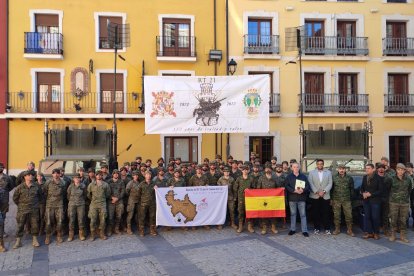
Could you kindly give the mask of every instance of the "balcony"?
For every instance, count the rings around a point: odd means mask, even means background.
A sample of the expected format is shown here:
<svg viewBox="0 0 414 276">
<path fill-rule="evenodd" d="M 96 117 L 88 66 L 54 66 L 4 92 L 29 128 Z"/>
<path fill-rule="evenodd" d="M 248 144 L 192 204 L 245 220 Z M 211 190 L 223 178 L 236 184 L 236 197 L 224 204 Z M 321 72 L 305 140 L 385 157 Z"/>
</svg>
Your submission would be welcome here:
<svg viewBox="0 0 414 276">
<path fill-rule="evenodd" d="M 383 38 L 383 55 L 386 56 L 414 56 L 414 38 Z"/>
<path fill-rule="evenodd" d="M 246 34 L 248 35 L 244 35 L 244 53 L 247 54 L 279 54 L 279 36 L 277 35 L 250 35 Z"/>
<path fill-rule="evenodd" d="M 309 55 L 337 55 L 364 56 L 368 55 L 368 37 L 346 37 L 326 36 L 322 37 L 310 36 L 305 36 L 302 40 L 302 50 L 304 54 Z"/>
<path fill-rule="evenodd" d="M 269 112 L 272 113 L 279 113 L 280 111 L 280 94 L 278 93 L 271 93 L 270 95 Z"/>
<path fill-rule="evenodd" d="M 63 59 L 63 35 L 59 33 L 52 33 L 30 32 L 25 32 L 24 57 L 28 58 L 49 59 Z"/>
<path fill-rule="evenodd" d="M 7 92 L 8 97 L 7 112 L 10 113 L 52 113 L 75 114 L 113 114 L 113 101 L 110 99 L 99 93 L 91 92 L 82 97 L 78 97 L 69 92 L 62 93 L 52 91 L 51 96 L 47 92 L 40 95 L 35 92 Z M 128 92 L 120 98 L 117 97 L 116 110 L 116 114 L 143 114 L 142 105 L 142 94 L 137 92 Z"/>
<path fill-rule="evenodd" d="M 311 113 L 322 113 L 326 112 L 343 113 L 365 113 L 369 111 L 368 96 L 367 94 L 316 94 L 304 93 L 303 98 L 304 112 Z M 299 99 L 300 101 L 300 94 Z M 300 105 L 299 108 L 300 111 Z"/>
<path fill-rule="evenodd" d="M 192 36 L 156 36 L 156 50 L 157 60 L 174 61 L 196 61 L 196 38 Z"/>
<path fill-rule="evenodd" d="M 414 112 L 414 94 L 385 94 L 384 97 L 384 111 L 388 113 L 407 113 Z"/>
</svg>

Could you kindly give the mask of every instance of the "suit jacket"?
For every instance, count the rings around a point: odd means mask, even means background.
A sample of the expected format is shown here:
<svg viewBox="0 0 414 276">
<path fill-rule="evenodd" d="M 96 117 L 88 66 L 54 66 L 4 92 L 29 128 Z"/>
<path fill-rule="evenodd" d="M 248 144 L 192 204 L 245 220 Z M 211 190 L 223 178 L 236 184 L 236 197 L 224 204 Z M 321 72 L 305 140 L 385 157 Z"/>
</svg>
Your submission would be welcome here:
<svg viewBox="0 0 414 276">
<path fill-rule="evenodd" d="M 320 181 L 317 169 L 310 171 L 308 179 L 310 184 L 311 191 L 309 197 L 313 199 L 318 199 L 319 197 L 320 196 L 315 193 L 322 191 L 326 192 L 323 197 L 326 200 L 330 199 L 330 189 L 331 191 L 333 181 L 331 172 L 328 170 L 323 170 L 323 174 L 322 181 Z"/>
</svg>

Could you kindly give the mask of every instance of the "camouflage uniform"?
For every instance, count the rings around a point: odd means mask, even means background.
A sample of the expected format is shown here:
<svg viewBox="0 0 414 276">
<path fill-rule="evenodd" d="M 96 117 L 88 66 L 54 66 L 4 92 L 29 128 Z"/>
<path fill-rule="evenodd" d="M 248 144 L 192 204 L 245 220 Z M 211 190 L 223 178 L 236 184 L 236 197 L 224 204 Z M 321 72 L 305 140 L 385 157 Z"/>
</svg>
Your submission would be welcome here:
<svg viewBox="0 0 414 276">
<path fill-rule="evenodd" d="M 227 180 L 223 175 L 222 178 L 221 176 L 217 182 L 218 187 L 219 186 L 227 186 L 228 188 L 228 199 L 227 204 L 228 210 L 230 217 L 230 222 L 233 228 L 235 227 L 235 204 L 236 198 L 233 193 L 233 188 L 235 181 L 233 177 L 229 176 Z"/>
<path fill-rule="evenodd" d="M 198 178 L 197 173 L 190 178 L 188 185 L 189 184 L 188 186 L 204 186 L 209 185 L 209 181 L 208 177 L 204 174 L 202 174 L 200 178 L 199 176 Z"/>
<path fill-rule="evenodd" d="M 246 189 L 250 189 L 255 187 L 255 181 L 253 177 L 249 175 L 248 175 L 246 179 L 241 176 L 235 181 L 235 183 L 233 187 L 233 191 L 235 196 L 238 201 L 239 226 L 238 232 L 241 232 L 243 228 L 243 224 L 245 217 L 245 199 L 244 190 Z M 249 220 L 249 225 L 251 228 L 251 222 Z"/>
<path fill-rule="evenodd" d="M 167 183 L 168 181 L 165 177 L 162 179 L 161 179 L 157 176 L 153 178 L 154 185 L 156 185 L 158 187 L 168 187 Z"/>
<path fill-rule="evenodd" d="M 108 226 L 109 230 L 108 232 L 111 236 L 112 230 L 115 225 L 115 233 L 119 233 L 120 224 L 124 210 L 124 204 L 123 199 L 125 195 L 125 186 L 123 181 L 119 178 L 116 182 L 112 179 L 107 183 L 110 187 L 111 191 L 111 196 L 108 201 Z M 111 197 L 115 197 L 119 200 L 115 203 L 111 203 Z"/>
<path fill-rule="evenodd" d="M 331 195 L 334 218 L 335 232 L 336 230 L 340 231 L 341 217 L 341 206 L 345 215 L 345 219 L 347 226 L 348 230 L 352 228 L 352 206 L 351 202 L 354 189 L 354 181 L 352 177 L 347 175 L 342 176 L 338 173 L 333 176 L 333 187 L 331 191 Z"/>
<path fill-rule="evenodd" d="M 138 190 L 139 182 L 137 181 L 132 180 L 127 184 L 126 189 L 126 194 L 128 195 L 127 214 L 127 228 L 128 234 L 132 234 L 131 225 L 132 219 L 135 213 L 135 220 L 138 229 L 138 227 L 139 219 L 138 221 L 139 215 L 139 208 L 138 203 L 139 205 Z"/>
<path fill-rule="evenodd" d="M 238 168 L 234 173 L 233 170 L 230 170 L 230 176 L 234 179 L 236 179 L 242 175 L 242 173 Z"/>
<path fill-rule="evenodd" d="M 215 171 L 213 173 L 210 171 L 209 171 L 204 175 L 206 175 L 208 179 L 208 184 L 206 185 L 213 186 L 217 186 L 217 182 L 218 180 L 221 176 L 221 174 L 219 172 Z"/>
<path fill-rule="evenodd" d="M 279 175 L 278 176 L 275 172 L 274 177 L 276 183 L 276 187 L 284 187 L 285 185 L 286 177 L 287 175 L 283 173 Z"/>
<path fill-rule="evenodd" d="M 149 219 L 150 231 L 151 235 L 156 235 L 156 200 L 155 193 L 154 184 L 151 180 L 148 184 L 146 181 L 142 181 L 139 185 L 137 195 L 139 202 L 139 227 L 140 235 L 143 236 L 144 232 L 145 220 L 148 213 Z"/>
<path fill-rule="evenodd" d="M 1 172 L 0 177 L 0 243 L 1 249 L 0 251 L 5 251 L 3 239 L 4 233 L 4 227 L 5 223 L 6 215 L 9 209 L 9 193 L 13 188 L 13 186 L 11 178 L 7 175 Z"/>
<path fill-rule="evenodd" d="M 169 179 L 167 183 L 168 183 L 168 186 L 181 187 L 185 187 L 186 185 L 184 184 L 186 184 L 182 177 L 179 178 L 179 180 L 175 180 L 175 178 L 173 177 Z"/>
<path fill-rule="evenodd" d="M 46 233 L 47 237 L 51 235 L 53 228 L 54 226 L 57 232 L 58 242 L 62 242 L 62 224 L 64 217 L 64 202 L 66 195 L 65 183 L 60 179 L 56 182 L 52 178 L 45 183 L 44 194 L 46 198 L 46 209 L 45 213 L 46 219 Z"/>
<path fill-rule="evenodd" d="M 267 177 L 267 174 L 264 174 L 258 178 L 256 185 L 256 189 L 273 189 L 278 188 L 276 181 L 276 177 L 274 175 L 270 175 L 270 178 Z M 276 218 L 263 218 L 265 219 L 261 219 L 262 233 L 262 234 L 266 234 L 268 221 L 270 221 L 271 227 L 272 232 L 275 234 L 279 231 L 276 230 Z M 283 185 L 279 186 L 280 187 Z"/>
<path fill-rule="evenodd" d="M 91 201 L 88 215 L 90 219 L 90 225 L 91 239 L 95 238 L 94 237 L 95 229 L 98 218 L 99 218 L 100 225 L 99 228 L 102 237 L 105 230 L 106 225 L 105 221 L 107 216 L 107 199 L 109 199 L 111 195 L 111 190 L 109 186 L 106 182 L 102 181 L 99 186 L 95 180 L 87 187 L 87 196 Z"/>
<path fill-rule="evenodd" d="M 69 232 L 74 231 L 76 219 L 77 219 L 80 233 L 84 233 L 85 227 L 85 202 L 87 191 L 86 187 L 82 182 L 77 186 L 73 183 L 67 188 L 67 196 L 69 201 L 68 206 L 69 228 Z"/>
<path fill-rule="evenodd" d="M 41 235 L 44 233 L 46 225 L 46 219 L 45 215 L 46 207 L 46 198 L 44 195 L 39 203 L 39 215 L 40 219 L 39 224 L 39 234 Z M 46 186 L 44 182 L 43 183 L 35 182 L 35 184 L 39 185 L 40 188 L 42 192 L 42 194 L 45 194 L 45 186 Z"/>
</svg>

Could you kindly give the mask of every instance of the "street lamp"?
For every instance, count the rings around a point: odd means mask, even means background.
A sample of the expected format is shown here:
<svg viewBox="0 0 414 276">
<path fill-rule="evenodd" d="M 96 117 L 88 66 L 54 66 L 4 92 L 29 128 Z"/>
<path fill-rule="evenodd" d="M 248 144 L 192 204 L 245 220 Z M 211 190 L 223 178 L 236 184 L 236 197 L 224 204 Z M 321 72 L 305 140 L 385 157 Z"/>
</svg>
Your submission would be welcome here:
<svg viewBox="0 0 414 276">
<path fill-rule="evenodd" d="M 235 71 L 236 73 L 237 67 L 237 63 L 238 62 L 234 61 L 234 59 L 231 59 L 228 64 L 227 67 L 228 65 L 228 73 L 231 73 L 229 74 L 234 75 Z"/>
</svg>

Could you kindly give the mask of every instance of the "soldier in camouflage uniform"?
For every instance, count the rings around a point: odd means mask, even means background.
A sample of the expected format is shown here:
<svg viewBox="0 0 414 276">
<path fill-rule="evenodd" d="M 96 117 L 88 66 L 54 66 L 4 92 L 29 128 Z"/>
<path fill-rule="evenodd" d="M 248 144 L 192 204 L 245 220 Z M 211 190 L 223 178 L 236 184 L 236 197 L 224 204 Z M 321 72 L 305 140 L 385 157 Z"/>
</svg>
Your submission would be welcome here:
<svg viewBox="0 0 414 276">
<path fill-rule="evenodd" d="M 204 186 L 209 185 L 209 180 L 206 174 L 202 174 L 202 166 L 200 165 L 199 164 L 196 168 L 196 174 L 195 174 L 191 177 L 189 181 L 188 186 Z"/>
<path fill-rule="evenodd" d="M 52 178 L 45 183 L 44 194 L 46 198 L 46 209 L 45 213 L 46 219 L 46 234 L 45 243 L 46 245 L 50 244 L 50 237 L 54 229 L 56 229 L 57 235 L 57 243 L 62 243 L 63 241 L 62 225 L 64 217 L 64 201 L 66 198 L 66 187 L 64 182 L 60 177 L 60 169 L 53 169 L 52 174 Z"/>
<path fill-rule="evenodd" d="M 39 225 L 39 235 L 41 235 L 43 234 L 45 230 L 46 220 L 45 214 L 46 206 L 46 198 L 44 197 L 42 197 L 42 199 L 39 203 L 39 214 L 40 218 Z M 41 189 L 44 195 L 45 183 L 43 174 L 38 172 L 36 175 L 36 179 L 35 182 Z"/>
<path fill-rule="evenodd" d="M 284 185 L 277 186 L 276 179 L 272 174 L 272 169 L 271 164 L 270 164 L 265 167 L 265 174 L 259 177 L 256 186 L 257 189 L 273 189 L 278 188 L 283 186 Z M 267 224 L 270 219 L 271 229 L 272 233 L 277 234 L 278 232 L 277 228 L 276 227 L 276 218 L 273 218 L 269 219 L 262 219 L 261 222 L 262 229 L 260 234 L 265 235 L 267 232 Z"/>
<path fill-rule="evenodd" d="M 115 234 L 120 234 L 120 225 L 122 217 L 124 210 L 124 204 L 123 199 L 125 195 L 125 185 L 123 181 L 119 177 L 119 170 L 113 170 L 112 175 L 112 179 L 108 181 L 111 191 L 111 197 L 108 203 L 108 236 L 112 236 L 113 228 Z"/>
<path fill-rule="evenodd" d="M 96 180 L 89 185 L 87 189 L 87 196 L 91 201 L 88 215 L 90 219 L 90 239 L 92 242 L 95 238 L 95 234 L 96 226 L 98 219 L 100 224 L 100 239 L 106 240 L 105 232 L 107 213 L 107 201 L 111 196 L 111 189 L 107 183 L 102 180 L 103 176 L 101 171 L 97 171 L 96 176 Z"/>
<path fill-rule="evenodd" d="M 76 219 L 78 223 L 79 233 L 79 239 L 83 241 L 86 239 L 85 234 L 85 202 L 87 190 L 86 186 L 81 182 L 81 178 L 80 174 L 76 174 L 73 178 L 73 181 L 67 190 L 67 195 L 69 203 L 68 204 L 69 229 L 68 243 L 74 239 L 74 234 Z"/>
<path fill-rule="evenodd" d="M 165 170 L 166 169 L 160 168 L 158 170 L 157 176 L 153 178 L 154 184 L 158 187 L 167 187 L 167 178 L 165 178 Z"/>
<path fill-rule="evenodd" d="M 186 185 L 185 181 L 184 180 L 181 176 L 181 172 L 180 169 L 175 169 L 174 172 L 173 177 L 168 180 L 167 185 L 170 187 L 185 187 Z"/>
<path fill-rule="evenodd" d="M 241 172 L 238 167 L 237 160 L 235 160 L 231 165 L 230 176 L 236 180 L 239 176 L 241 176 L 242 173 Z"/>
<path fill-rule="evenodd" d="M 241 168 L 242 170 L 242 176 L 236 179 L 233 190 L 236 197 L 236 200 L 238 200 L 239 228 L 238 226 L 237 232 L 240 233 L 243 231 L 243 227 L 245 218 L 245 199 L 244 190 L 246 189 L 250 189 L 255 187 L 254 180 L 249 174 L 249 167 L 245 165 Z M 253 225 L 251 221 L 252 220 L 248 220 L 248 230 L 250 233 L 254 233 Z"/>
<path fill-rule="evenodd" d="M 221 174 L 217 171 L 216 167 L 216 163 L 211 163 L 210 166 L 210 170 L 205 174 L 207 177 L 209 182 L 208 185 L 211 186 L 217 186 L 217 182 L 218 180 L 221 176 Z"/>
<path fill-rule="evenodd" d="M 139 208 L 138 187 L 140 182 L 138 181 L 139 171 L 136 171 L 132 172 L 132 179 L 127 185 L 126 188 L 126 193 L 128 197 L 127 210 L 127 234 L 131 235 L 133 234 L 132 229 L 132 219 L 134 216 L 137 227 L 139 230 L 138 222 L 139 224 Z"/>
<path fill-rule="evenodd" d="M 223 172 L 224 175 L 217 180 L 217 185 L 220 186 L 227 186 L 228 188 L 228 198 L 227 205 L 230 218 L 230 224 L 232 228 L 236 230 L 237 229 L 237 225 L 235 223 L 235 204 L 236 198 L 233 193 L 233 187 L 235 182 L 234 178 L 230 176 L 230 170 L 228 167 L 224 167 Z M 222 226 L 220 224 L 219 229 L 222 229 Z"/>
<path fill-rule="evenodd" d="M 0 252 L 5 252 L 6 250 L 4 246 L 3 235 L 4 237 L 4 227 L 5 223 L 6 215 L 9 209 L 9 193 L 14 187 L 11 179 L 8 175 L 3 172 L 4 168 L 4 164 L 0 162 Z"/>
<path fill-rule="evenodd" d="M 406 228 L 407 230 L 406 222 L 408 218 L 410 194 L 412 190 L 413 186 L 413 182 L 411 178 L 405 175 L 406 168 L 404 164 L 398 163 L 396 166 L 396 175 L 391 177 L 387 177 L 385 181 L 388 182 L 391 188 L 390 192 L 390 196 L 389 200 L 390 204 L 391 232 L 390 241 L 396 241 L 395 232 L 397 229 L 398 222 L 400 227 L 400 240 L 406 243 L 410 242 L 408 241 L 406 234 Z"/>
<path fill-rule="evenodd" d="M 184 185 L 188 186 L 189 185 L 189 181 L 191 177 L 190 172 L 189 174 L 187 165 L 183 164 L 181 166 L 181 176 L 184 180 L 186 184 Z"/>
<path fill-rule="evenodd" d="M 352 177 L 346 174 L 346 166 L 343 164 L 338 164 L 338 173 L 333 176 L 333 187 L 331 191 L 332 206 L 334 215 L 334 221 L 335 229 L 332 235 L 337 235 L 340 233 L 341 215 L 341 207 L 342 207 L 345 217 L 347 228 L 347 234 L 353 237 L 355 236 L 352 230 L 352 202 L 351 202 L 354 189 L 354 181 Z"/>
<path fill-rule="evenodd" d="M 16 249 L 22 246 L 21 240 L 23 236 L 24 228 L 26 222 L 30 222 L 32 238 L 32 244 L 34 247 L 38 247 L 39 243 L 37 239 L 39 228 L 39 203 L 42 198 L 42 192 L 39 186 L 33 183 L 33 174 L 29 171 L 25 171 L 22 175 L 25 181 L 17 187 L 13 195 L 13 200 L 17 206 L 17 212 L 16 217 L 17 225 L 16 238 L 16 242 L 12 248 Z"/>
<path fill-rule="evenodd" d="M 149 170 L 144 173 L 145 180 L 140 183 L 138 188 L 138 192 L 139 208 L 139 234 L 142 238 L 144 235 L 145 220 L 148 214 L 149 217 L 150 235 L 155 236 L 157 235 L 156 224 L 156 204 L 155 189 L 157 188 L 151 180 L 152 176 L 151 172 Z"/>
</svg>

